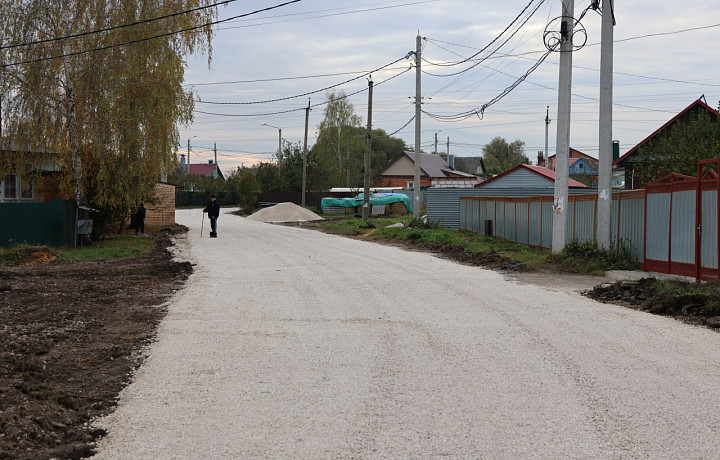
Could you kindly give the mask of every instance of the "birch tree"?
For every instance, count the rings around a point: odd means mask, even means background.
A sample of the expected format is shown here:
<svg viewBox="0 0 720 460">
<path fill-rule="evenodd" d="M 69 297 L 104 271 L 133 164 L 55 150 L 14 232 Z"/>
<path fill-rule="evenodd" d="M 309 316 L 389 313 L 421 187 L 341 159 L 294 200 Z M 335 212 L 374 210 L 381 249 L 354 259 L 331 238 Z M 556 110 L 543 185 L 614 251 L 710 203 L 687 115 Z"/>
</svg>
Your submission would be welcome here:
<svg viewBox="0 0 720 460">
<path fill-rule="evenodd" d="M 88 205 L 112 213 L 148 199 L 162 168 L 171 168 L 176 162 L 174 153 L 179 143 L 178 124 L 192 121 L 193 93 L 182 86 L 186 63 L 183 57 L 194 52 L 206 53 L 210 62 L 212 32 L 210 26 L 200 27 L 216 18 L 216 11 L 209 0 L 4 0 L 0 5 L 0 38 L 0 91 L 2 103 L 3 138 L 23 151 L 11 157 L 4 154 L 0 173 L 24 168 L 30 173 L 40 151 L 57 159 L 62 167 L 61 186 L 67 196 L 73 196 L 76 185 Z"/>
</svg>

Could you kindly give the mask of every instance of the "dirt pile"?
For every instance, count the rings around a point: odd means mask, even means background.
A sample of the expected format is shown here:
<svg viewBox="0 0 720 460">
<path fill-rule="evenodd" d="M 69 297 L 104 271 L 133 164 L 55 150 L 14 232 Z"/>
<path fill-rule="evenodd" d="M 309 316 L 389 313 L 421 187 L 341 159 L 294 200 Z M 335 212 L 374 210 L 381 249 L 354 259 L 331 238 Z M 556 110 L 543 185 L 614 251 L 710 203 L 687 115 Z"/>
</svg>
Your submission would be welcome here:
<svg viewBox="0 0 720 460">
<path fill-rule="evenodd" d="M 247 217 L 248 220 L 272 223 L 299 222 L 304 222 L 322 220 L 324 219 L 313 212 L 302 207 L 289 202 L 285 202 L 266 208 L 262 209 Z"/>
<path fill-rule="evenodd" d="M 26 459 L 75 458 L 91 455 L 93 441 L 105 433 L 89 429 L 85 424 L 93 418 L 110 412 L 116 404 L 116 397 L 143 358 L 142 350 L 155 335 L 155 328 L 166 312 L 160 305 L 176 290 L 180 288 L 193 269 L 189 263 L 174 262 L 168 248 L 171 244 L 171 231 L 166 231 L 160 237 L 151 255 L 120 261 L 52 262 L 48 264 L 0 267 L 0 358 L 0 458 Z"/>
<path fill-rule="evenodd" d="M 720 299 L 708 294 L 678 294 L 659 292 L 656 278 L 645 278 L 638 281 L 621 281 L 603 284 L 586 291 L 582 291 L 583 295 L 602 302 L 618 304 L 660 315 L 673 316 L 688 322 L 720 329 Z"/>
</svg>

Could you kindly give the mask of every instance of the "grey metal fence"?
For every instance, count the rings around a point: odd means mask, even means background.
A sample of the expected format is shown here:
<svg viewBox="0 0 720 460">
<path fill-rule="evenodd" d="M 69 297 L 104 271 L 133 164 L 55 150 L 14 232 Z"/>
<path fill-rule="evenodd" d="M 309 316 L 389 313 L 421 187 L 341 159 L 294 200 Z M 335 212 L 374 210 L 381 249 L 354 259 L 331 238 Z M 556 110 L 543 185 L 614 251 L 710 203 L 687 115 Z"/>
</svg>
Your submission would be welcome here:
<svg viewBox="0 0 720 460">
<path fill-rule="evenodd" d="M 551 247 L 552 241 L 553 197 L 549 195 L 528 197 L 472 197 L 464 196 L 459 198 L 459 229 L 485 235 L 492 230 L 493 235 L 515 242 L 536 246 Z M 613 192 L 611 231 L 612 244 L 617 248 L 625 246 L 636 260 L 642 260 L 644 241 L 644 208 L 645 194 L 641 191 Z M 574 240 L 581 242 L 594 240 L 596 235 L 597 195 L 570 195 L 566 216 L 567 222 L 566 242 Z"/>
</svg>

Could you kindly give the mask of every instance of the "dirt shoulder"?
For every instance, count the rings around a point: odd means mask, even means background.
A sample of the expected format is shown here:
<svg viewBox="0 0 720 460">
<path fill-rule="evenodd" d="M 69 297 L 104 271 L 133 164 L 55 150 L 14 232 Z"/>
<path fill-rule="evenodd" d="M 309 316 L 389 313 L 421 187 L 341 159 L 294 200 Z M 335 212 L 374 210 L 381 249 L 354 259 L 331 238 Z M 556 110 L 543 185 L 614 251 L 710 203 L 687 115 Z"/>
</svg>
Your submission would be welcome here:
<svg viewBox="0 0 720 460">
<path fill-rule="evenodd" d="M 120 261 L 62 262 L 31 266 L 0 267 L 0 366 L 0 459 L 75 459 L 92 454 L 92 442 L 105 433 L 89 428 L 87 423 L 93 418 L 113 411 L 118 393 L 128 382 L 132 373 L 143 361 L 143 348 L 153 340 L 158 322 L 167 314 L 163 304 L 184 282 L 192 271 L 190 263 L 173 261 L 169 249 L 175 230 L 161 231 L 154 251 L 146 256 Z"/>
</svg>

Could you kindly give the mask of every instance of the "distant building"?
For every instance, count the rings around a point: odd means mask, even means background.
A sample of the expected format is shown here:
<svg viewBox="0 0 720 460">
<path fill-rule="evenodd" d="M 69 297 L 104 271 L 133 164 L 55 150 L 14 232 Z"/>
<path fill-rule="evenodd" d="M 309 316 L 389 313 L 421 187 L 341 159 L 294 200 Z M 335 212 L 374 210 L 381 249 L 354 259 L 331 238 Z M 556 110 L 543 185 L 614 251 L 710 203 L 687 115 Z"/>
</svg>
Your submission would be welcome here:
<svg viewBox="0 0 720 460">
<path fill-rule="evenodd" d="M 420 154 L 421 166 L 420 187 L 427 187 L 432 185 L 443 186 L 471 187 L 478 182 L 478 178 L 472 174 L 456 170 L 449 165 L 444 159 L 437 155 L 425 154 Z M 375 187 L 401 187 L 409 189 L 414 188 L 415 152 L 405 152 L 396 157 L 378 173 L 375 183 Z"/>
<path fill-rule="evenodd" d="M 198 175 L 207 177 L 211 177 L 215 179 L 220 178 L 224 180 L 224 177 L 219 167 L 219 165 L 212 160 L 209 160 L 207 164 L 202 163 L 198 164 L 186 164 L 185 159 L 185 154 L 180 154 L 181 158 L 180 165 L 177 171 L 178 175 Z"/>
<path fill-rule="evenodd" d="M 638 150 L 652 140 L 663 138 L 671 127 L 680 122 L 693 120 L 697 120 L 698 114 L 702 111 L 706 111 L 715 120 L 720 114 L 716 110 L 709 106 L 699 98 L 635 146 L 628 151 L 613 163 L 613 167 L 623 168 L 625 172 L 624 184 L 626 189 L 635 189 L 644 188 L 647 180 L 642 178 L 640 173 L 641 168 L 638 162 L 639 159 Z"/>
</svg>

